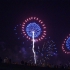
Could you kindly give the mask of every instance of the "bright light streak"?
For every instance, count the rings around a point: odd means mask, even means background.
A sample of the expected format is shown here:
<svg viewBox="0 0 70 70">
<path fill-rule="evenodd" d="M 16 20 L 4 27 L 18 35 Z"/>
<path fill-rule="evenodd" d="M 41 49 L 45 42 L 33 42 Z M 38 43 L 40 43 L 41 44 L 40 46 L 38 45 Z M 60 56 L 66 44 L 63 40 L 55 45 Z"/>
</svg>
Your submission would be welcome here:
<svg viewBox="0 0 70 70">
<path fill-rule="evenodd" d="M 34 59 L 36 65 L 36 54 L 34 50 L 34 41 L 35 43 L 34 36 L 34 31 L 32 31 L 33 37 L 33 45 L 32 50 L 34 54 Z"/>
</svg>

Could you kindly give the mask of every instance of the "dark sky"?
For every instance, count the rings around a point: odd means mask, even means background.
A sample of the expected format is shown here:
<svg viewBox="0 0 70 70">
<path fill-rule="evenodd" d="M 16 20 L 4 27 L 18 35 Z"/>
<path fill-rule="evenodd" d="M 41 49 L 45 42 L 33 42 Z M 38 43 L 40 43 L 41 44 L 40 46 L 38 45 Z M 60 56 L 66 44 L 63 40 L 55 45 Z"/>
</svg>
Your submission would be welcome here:
<svg viewBox="0 0 70 70">
<path fill-rule="evenodd" d="M 9 0 L 11 1 L 7 0 L 3 0 L 5 1 L 0 1 L 0 42 L 7 42 L 5 41 L 13 42 L 14 38 L 14 30 L 13 32 L 14 27 L 18 24 L 20 24 L 27 18 L 32 17 L 30 16 L 35 16 L 39 18 L 46 24 L 47 30 L 47 36 L 51 36 L 54 41 L 56 41 L 57 45 L 58 45 L 58 49 L 62 50 L 60 49 L 61 47 L 61 43 L 62 45 L 63 41 L 70 32 L 70 1 L 68 0 L 59 0 L 61 1 L 57 0 L 44 0 L 46 1 L 42 0 L 34 1 L 35 0 L 31 1 L 26 1 L 26 0 L 22 2 L 23 1 L 15 1 Z"/>
</svg>

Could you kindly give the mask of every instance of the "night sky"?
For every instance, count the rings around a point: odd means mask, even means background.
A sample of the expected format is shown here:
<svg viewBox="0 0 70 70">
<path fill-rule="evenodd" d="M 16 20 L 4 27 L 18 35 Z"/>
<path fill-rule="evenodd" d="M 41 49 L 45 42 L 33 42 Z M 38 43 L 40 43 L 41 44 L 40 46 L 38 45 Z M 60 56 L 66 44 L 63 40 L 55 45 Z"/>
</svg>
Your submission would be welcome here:
<svg viewBox="0 0 70 70">
<path fill-rule="evenodd" d="M 26 1 L 26 0 L 22 2 L 21 1 L 3 0 L 5 1 L 0 1 L 0 44 L 4 43 L 4 44 L 3 48 L 1 44 L 1 48 L 0 46 L 1 49 L 0 50 L 1 50 L 0 55 L 1 56 L 7 56 L 5 55 L 4 54 L 5 53 L 9 54 L 8 53 L 8 51 L 3 52 L 3 53 L 3 55 L 2 54 L 2 49 L 5 49 L 6 47 L 8 48 L 12 47 L 14 51 L 14 46 L 16 46 L 17 45 L 18 47 L 17 43 L 17 39 L 15 39 L 14 27 L 18 24 L 22 24 L 24 20 L 32 16 L 38 17 L 40 19 L 45 23 L 43 24 L 47 24 L 46 25 L 47 36 L 46 37 L 50 36 L 56 43 L 57 45 L 59 57 L 57 58 L 61 59 L 65 58 L 65 59 L 69 59 L 69 57 L 70 55 L 68 55 L 64 54 L 62 51 L 61 47 L 63 42 L 66 37 L 70 32 L 70 1 L 68 0 L 60 0 L 62 1 L 57 0 L 57 1 L 52 0 L 48 0 L 42 1 L 44 0 L 33 1 L 35 0 L 31 1 Z M 15 51 L 11 52 L 14 53 L 14 52 Z M 63 54 L 63 58 L 62 56 Z M 67 56 L 67 58 L 65 57 Z"/>
</svg>

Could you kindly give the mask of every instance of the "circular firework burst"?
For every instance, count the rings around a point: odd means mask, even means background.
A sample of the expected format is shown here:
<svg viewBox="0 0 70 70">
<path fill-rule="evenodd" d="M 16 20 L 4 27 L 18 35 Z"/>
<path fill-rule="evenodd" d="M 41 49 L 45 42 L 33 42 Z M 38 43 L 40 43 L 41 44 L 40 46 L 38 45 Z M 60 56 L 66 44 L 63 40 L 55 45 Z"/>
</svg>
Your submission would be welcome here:
<svg viewBox="0 0 70 70">
<path fill-rule="evenodd" d="M 32 31 L 36 32 L 34 33 L 34 37 L 35 41 L 41 41 L 41 39 L 43 39 L 46 35 L 46 28 L 44 23 L 40 20 L 38 20 L 40 19 L 35 17 L 31 17 L 27 19 L 23 22 L 22 27 L 22 29 L 24 36 L 27 36 L 25 37 L 32 41 L 32 35 L 33 37 L 32 32 Z"/>
<path fill-rule="evenodd" d="M 69 54 L 70 54 L 70 33 L 64 41 L 62 45 L 62 49 L 64 53 Z"/>
</svg>

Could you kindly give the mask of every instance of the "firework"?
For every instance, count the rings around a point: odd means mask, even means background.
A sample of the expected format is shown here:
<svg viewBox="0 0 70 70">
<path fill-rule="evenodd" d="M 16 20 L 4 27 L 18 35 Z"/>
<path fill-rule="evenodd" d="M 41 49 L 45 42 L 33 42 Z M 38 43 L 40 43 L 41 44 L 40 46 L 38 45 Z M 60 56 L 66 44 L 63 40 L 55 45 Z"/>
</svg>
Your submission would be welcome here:
<svg viewBox="0 0 70 70">
<path fill-rule="evenodd" d="M 64 41 L 62 45 L 62 49 L 64 53 L 69 54 L 70 54 L 70 33 Z"/>
</svg>

